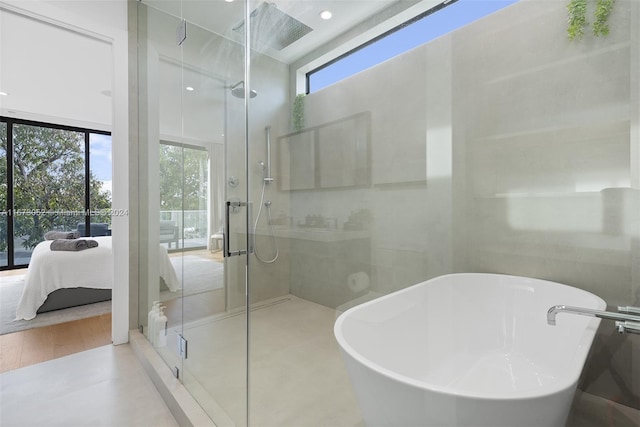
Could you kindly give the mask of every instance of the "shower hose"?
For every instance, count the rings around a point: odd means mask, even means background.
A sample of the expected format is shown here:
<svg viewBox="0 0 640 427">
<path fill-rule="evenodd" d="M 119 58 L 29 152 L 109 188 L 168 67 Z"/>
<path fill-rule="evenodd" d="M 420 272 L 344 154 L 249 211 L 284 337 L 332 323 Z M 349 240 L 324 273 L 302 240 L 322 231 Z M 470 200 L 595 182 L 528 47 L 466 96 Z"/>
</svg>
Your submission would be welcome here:
<svg viewBox="0 0 640 427">
<path fill-rule="evenodd" d="M 262 262 L 267 264 L 274 263 L 277 259 L 279 255 L 278 245 L 276 239 L 272 222 L 271 213 L 271 201 L 264 202 L 265 191 L 267 180 L 263 180 L 263 181 L 260 205 L 256 218 L 254 226 L 253 240 L 254 254 L 258 260 Z M 267 222 L 271 239 L 275 248 L 275 254 L 273 258 L 269 260 L 264 259 L 260 257 L 256 243 L 256 234 L 258 222 L 260 218 L 262 211 L 263 206 L 265 206 L 267 211 Z"/>
</svg>

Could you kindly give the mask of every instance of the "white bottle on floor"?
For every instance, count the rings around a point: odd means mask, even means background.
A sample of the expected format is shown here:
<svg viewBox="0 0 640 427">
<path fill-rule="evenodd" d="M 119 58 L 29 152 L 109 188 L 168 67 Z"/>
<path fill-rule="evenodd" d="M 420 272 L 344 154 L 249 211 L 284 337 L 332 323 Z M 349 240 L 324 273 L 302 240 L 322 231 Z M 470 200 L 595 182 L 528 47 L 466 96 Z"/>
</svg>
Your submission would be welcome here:
<svg viewBox="0 0 640 427">
<path fill-rule="evenodd" d="M 155 326 L 156 320 L 159 313 L 159 308 L 160 304 L 159 301 L 154 301 L 152 308 L 148 314 L 147 331 L 147 337 L 150 343 L 154 345 L 156 339 Z"/>
<path fill-rule="evenodd" d="M 155 326 L 154 330 L 157 335 L 155 342 L 155 347 L 162 347 L 166 346 L 167 341 L 167 337 L 168 319 L 164 312 L 164 306 L 160 306 L 159 313 L 157 317 L 156 316 Z"/>
</svg>

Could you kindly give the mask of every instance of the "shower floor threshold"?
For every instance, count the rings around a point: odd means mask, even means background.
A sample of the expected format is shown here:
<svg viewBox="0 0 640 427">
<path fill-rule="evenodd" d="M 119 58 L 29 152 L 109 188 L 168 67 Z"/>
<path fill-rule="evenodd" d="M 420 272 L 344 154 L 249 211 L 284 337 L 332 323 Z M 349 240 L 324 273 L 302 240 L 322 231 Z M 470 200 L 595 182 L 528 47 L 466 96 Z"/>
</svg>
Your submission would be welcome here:
<svg viewBox="0 0 640 427">
<path fill-rule="evenodd" d="M 246 314 L 247 311 L 245 307 L 234 309 L 226 312 L 210 315 L 197 320 L 186 323 L 182 326 L 184 330 L 200 327 L 207 324 L 221 321 L 230 318 Z M 279 304 L 290 302 L 297 297 L 290 295 L 278 297 L 252 304 L 249 309 L 249 312 L 251 312 L 275 306 Z M 173 329 L 179 329 L 178 327 Z"/>
<path fill-rule="evenodd" d="M 134 329 L 129 332 L 129 342 L 138 360 L 151 380 L 174 417 L 180 426 L 217 427 L 213 422 L 209 411 L 204 410 L 202 406 L 184 386 L 182 382 L 176 378 L 168 368 L 167 363 L 153 347 L 142 333 Z"/>
</svg>

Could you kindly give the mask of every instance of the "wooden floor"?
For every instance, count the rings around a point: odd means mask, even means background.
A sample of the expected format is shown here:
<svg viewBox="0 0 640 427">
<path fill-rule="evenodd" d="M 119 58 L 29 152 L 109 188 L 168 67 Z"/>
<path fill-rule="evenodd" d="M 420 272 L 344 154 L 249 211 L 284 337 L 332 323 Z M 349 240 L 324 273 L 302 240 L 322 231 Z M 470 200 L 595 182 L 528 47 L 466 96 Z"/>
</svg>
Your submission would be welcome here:
<svg viewBox="0 0 640 427">
<path fill-rule="evenodd" d="M 24 268 L 20 268 L 22 269 L 16 269 L 10 270 L 0 271 L 0 277 L 8 277 L 13 276 L 24 275 L 28 269 Z"/>
<path fill-rule="evenodd" d="M 30 329 L 3 335 L 0 335 L 0 372 L 4 372 L 65 356 L 111 343 L 111 312 L 103 315 L 59 324 Z M 6 277 L 25 274 L 26 269 L 0 271 L 0 277 Z"/>
<path fill-rule="evenodd" d="M 111 313 L 100 316 L 54 325 L 30 329 L 0 336 L 0 372 L 4 372 L 65 356 L 112 343 L 111 342 Z M 212 252 L 207 250 L 191 251 L 188 253 L 221 262 L 223 261 L 221 251 Z M 196 302 L 210 310 L 215 305 L 202 295 Z M 25 269 L 2 271 L 0 276 L 20 275 L 25 273 Z M 210 293 L 211 297 L 215 296 L 215 302 L 220 300 L 219 291 Z M 176 301 L 173 310 L 181 310 Z M 169 256 L 179 256 L 183 254 L 176 252 Z M 193 307 L 188 307 L 196 313 L 201 313 Z"/>
<path fill-rule="evenodd" d="M 64 323 L 26 330 L 0 336 L 0 372 L 4 372 L 65 356 L 109 344 L 111 343 L 111 313 L 98 316 Z"/>
<path fill-rule="evenodd" d="M 179 257 L 185 255 L 192 255 L 222 263 L 224 262 L 223 253 L 221 250 L 216 250 L 199 249 L 195 250 L 190 250 L 169 252 L 169 257 Z"/>
</svg>

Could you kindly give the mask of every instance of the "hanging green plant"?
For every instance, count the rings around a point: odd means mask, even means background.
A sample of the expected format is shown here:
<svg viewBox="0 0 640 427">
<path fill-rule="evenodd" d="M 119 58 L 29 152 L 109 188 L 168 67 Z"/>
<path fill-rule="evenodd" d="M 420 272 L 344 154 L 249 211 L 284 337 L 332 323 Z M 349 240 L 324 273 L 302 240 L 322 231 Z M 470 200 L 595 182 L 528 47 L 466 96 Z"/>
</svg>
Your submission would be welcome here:
<svg viewBox="0 0 640 427">
<path fill-rule="evenodd" d="M 292 118 L 293 120 L 293 129 L 296 131 L 300 131 L 304 126 L 304 100 L 305 94 L 298 94 L 295 98 L 293 104 Z"/>
<path fill-rule="evenodd" d="M 599 36 L 604 36 L 609 34 L 609 26 L 607 22 L 609 16 L 613 8 L 614 0 L 598 0 L 597 2 L 595 14 L 595 21 L 593 25 L 593 31 L 594 35 Z"/>
<path fill-rule="evenodd" d="M 586 18 L 587 0 L 571 0 L 567 7 L 568 11 L 568 24 L 567 33 L 570 40 L 578 39 L 581 40 L 584 34 L 584 29 L 588 24 Z"/>
<path fill-rule="evenodd" d="M 580 40 L 584 36 L 585 28 L 590 24 L 587 20 L 587 0 L 571 0 L 567 6 L 568 14 L 568 20 L 567 35 L 570 40 Z M 608 19 L 613 7 L 615 0 L 596 0 L 596 7 L 594 15 L 595 20 L 592 29 L 593 33 L 596 37 L 609 35 L 609 30 Z"/>
</svg>

